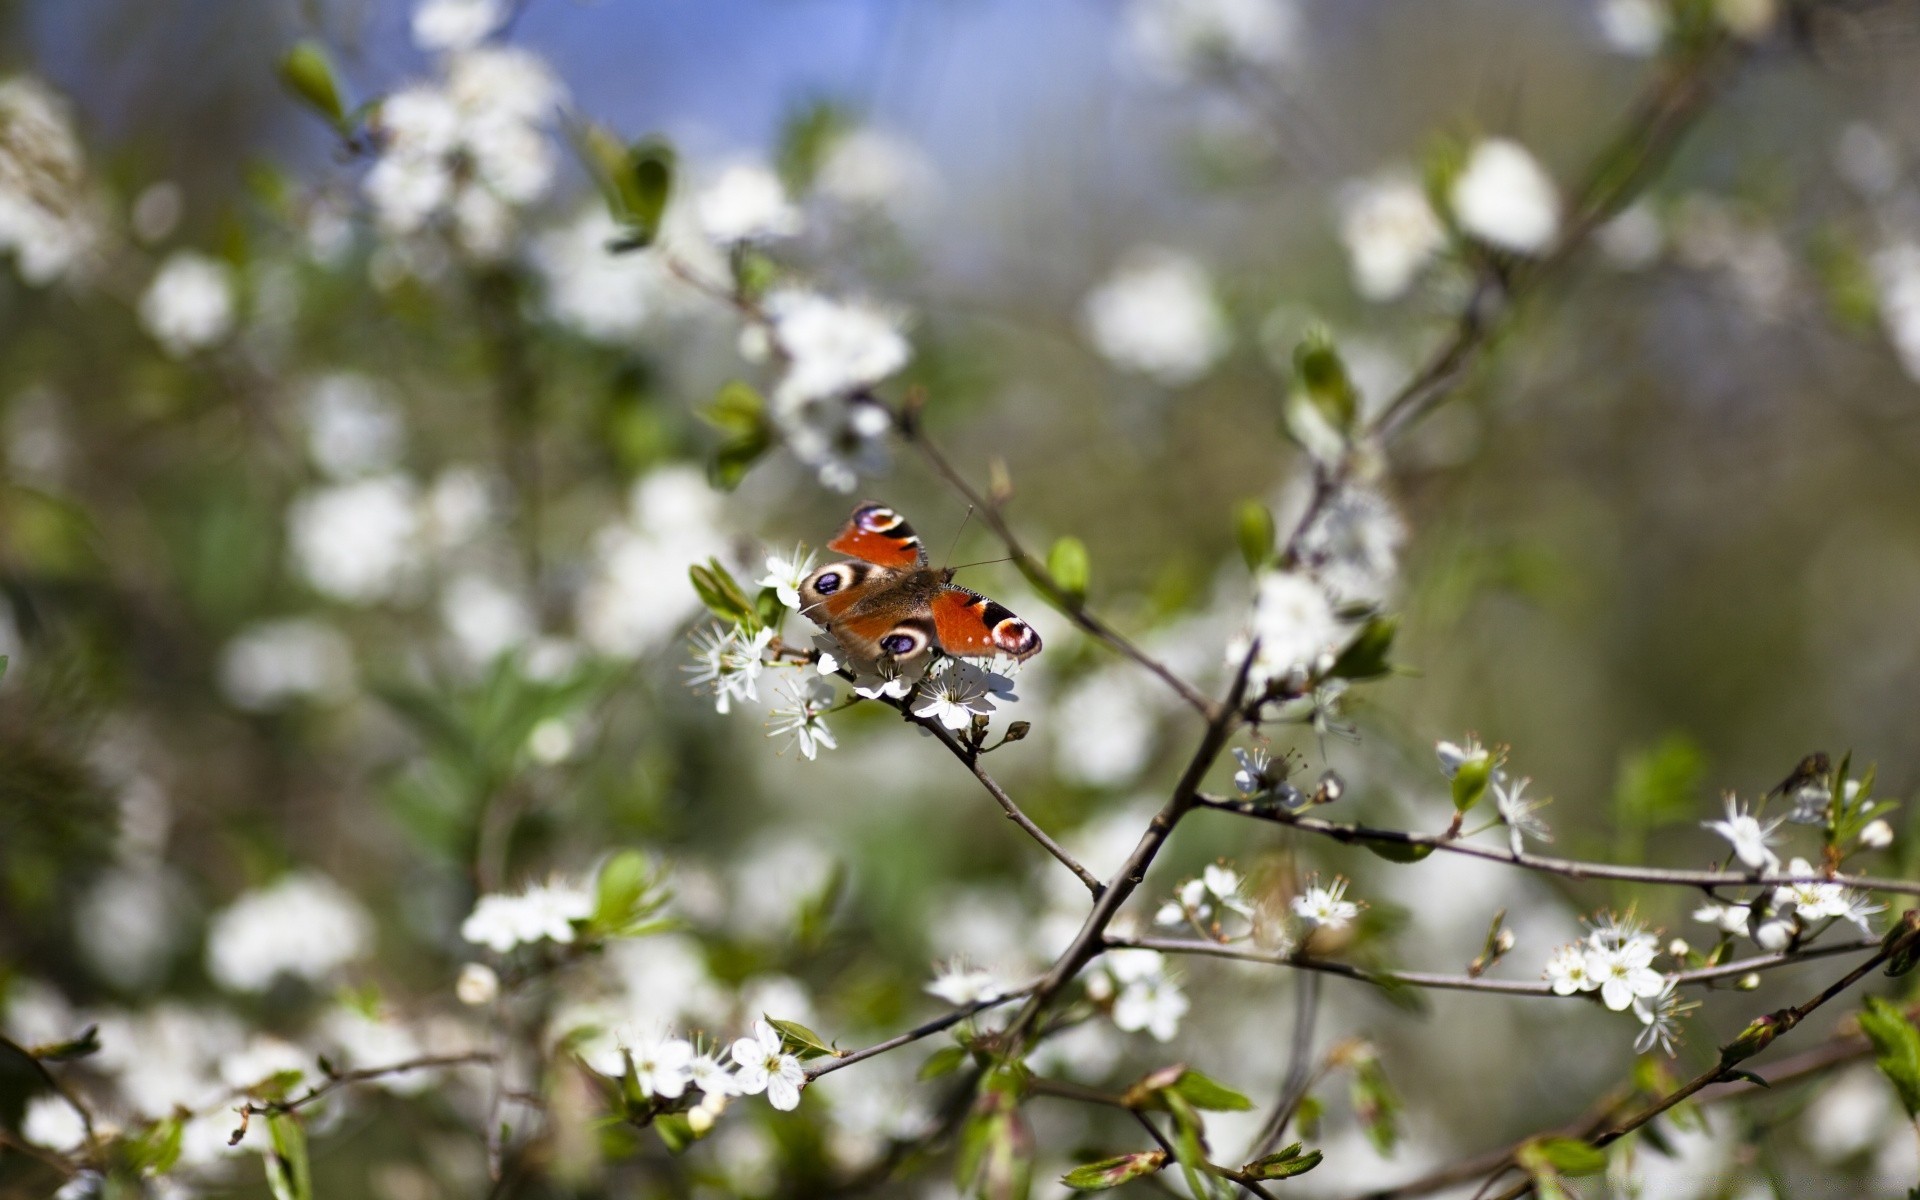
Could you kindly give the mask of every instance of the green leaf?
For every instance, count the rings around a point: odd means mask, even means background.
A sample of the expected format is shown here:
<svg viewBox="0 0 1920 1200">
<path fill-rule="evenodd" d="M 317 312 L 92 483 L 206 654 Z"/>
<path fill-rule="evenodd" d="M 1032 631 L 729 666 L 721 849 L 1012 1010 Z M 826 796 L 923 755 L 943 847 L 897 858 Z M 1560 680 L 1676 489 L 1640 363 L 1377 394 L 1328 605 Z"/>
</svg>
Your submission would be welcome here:
<svg viewBox="0 0 1920 1200">
<path fill-rule="evenodd" d="M 1268 1180 L 1292 1178 L 1311 1170 L 1322 1162 L 1323 1153 L 1318 1150 L 1303 1153 L 1302 1143 L 1294 1143 L 1282 1150 L 1247 1164 L 1241 1169 L 1243 1174 L 1258 1180 Z"/>
<path fill-rule="evenodd" d="M 1398 617 L 1377 615 L 1370 618 L 1357 636 L 1336 659 L 1331 671 L 1332 676 L 1355 681 L 1377 678 L 1389 674 L 1392 669 L 1387 657 L 1400 627 Z"/>
<path fill-rule="evenodd" d="M 1865 1002 L 1859 1018 L 1860 1025 L 1873 1047 L 1877 1065 L 1893 1086 L 1909 1118 L 1920 1117 L 1920 1034 L 1898 1006 L 1877 997 L 1870 997 Z"/>
<path fill-rule="evenodd" d="M 336 128 L 343 129 L 347 127 L 346 110 L 336 70 L 327 49 L 318 42 L 307 40 L 298 43 L 283 56 L 278 65 L 278 73 L 281 81 L 294 95 L 327 119 Z"/>
<path fill-rule="evenodd" d="M 958 1069 L 969 1058 L 969 1053 L 965 1047 L 958 1045 L 949 1045 L 938 1050 L 928 1057 L 919 1070 L 917 1078 L 923 1082 L 943 1077 Z"/>
<path fill-rule="evenodd" d="M 1359 410 L 1359 395 L 1328 332 L 1323 329 L 1315 329 L 1295 348 L 1294 359 L 1296 383 L 1330 425 L 1344 435 L 1352 432 Z"/>
<path fill-rule="evenodd" d="M 1166 1153 L 1160 1149 L 1122 1155 L 1083 1165 L 1068 1172 L 1060 1181 L 1067 1187 L 1082 1191 L 1107 1190 L 1160 1170 L 1168 1159 Z"/>
<path fill-rule="evenodd" d="M 1259 501 L 1249 500 L 1243 502 L 1236 511 L 1236 534 L 1243 557 L 1249 569 L 1257 572 L 1272 564 L 1276 557 L 1276 527 L 1271 511 Z"/>
<path fill-rule="evenodd" d="M 1489 785 L 1494 768 L 1493 755 L 1484 753 L 1465 761 L 1458 768 L 1451 782 L 1452 801 L 1457 813 L 1465 813 L 1476 805 L 1484 795 Z"/>
<path fill-rule="evenodd" d="M 1168 1089 L 1160 1093 L 1174 1120 L 1174 1133 L 1170 1141 L 1190 1195 L 1198 1199 L 1218 1195 L 1209 1168 L 1204 1137 L 1204 1123 L 1197 1110 L 1175 1091 Z"/>
<path fill-rule="evenodd" d="M 1301 1099 L 1296 1109 L 1294 1128 L 1304 1136 L 1316 1139 L 1324 1112 L 1324 1105 L 1317 1097 L 1310 1094 Z"/>
<path fill-rule="evenodd" d="M 1068 536 L 1057 539 L 1049 552 L 1047 561 L 1049 573 L 1060 590 L 1075 604 L 1085 600 L 1090 580 L 1090 560 L 1085 545 L 1077 538 Z"/>
<path fill-rule="evenodd" d="M 653 919 L 669 898 L 659 886 L 646 856 L 638 851 L 626 850 L 615 854 L 602 865 L 596 881 L 596 904 L 588 928 L 602 937 L 634 937 L 659 931 L 665 924 Z"/>
<path fill-rule="evenodd" d="M 1372 854 L 1391 862 L 1402 863 L 1412 863 L 1421 861 L 1430 855 L 1434 849 L 1433 845 L 1368 840 L 1362 843 Z"/>
<path fill-rule="evenodd" d="M 65 1062 L 87 1057 L 101 1050 L 97 1024 L 88 1026 L 73 1039 L 34 1047 L 30 1050 L 32 1056 L 44 1062 Z"/>
<path fill-rule="evenodd" d="M 651 1125 L 669 1152 L 677 1155 L 682 1153 L 698 1139 L 687 1117 L 680 1113 L 666 1113 L 655 1116 Z"/>
<path fill-rule="evenodd" d="M 719 430 L 738 436 L 763 430 L 767 426 L 766 406 L 762 395 L 749 384 L 736 380 L 725 384 L 708 404 L 700 410 L 701 417 Z"/>
<path fill-rule="evenodd" d="M 1384 1157 L 1391 1153 L 1398 1140 L 1398 1116 L 1402 1106 L 1397 1094 L 1385 1074 L 1377 1055 L 1369 1054 L 1357 1059 L 1351 1093 L 1352 1105 L 1356 1116 L 1360 1119 L 1370 1141 Z"/>
<path fill-rule="evenodd" d="M 1564 1137 L 1549 1137 L 1531 1141 L 1519 1154 L 1522 1165 L 1532 1169 L 1540 1164 L 1550 1167 L 1556 1174 L 1575 1177 L 1601 1173 L 1607 1168 L 1607 1154 L 1583 1140 Z"/>
<path fill-rule="evenodd" d="M 629 147 L 611 132 L 594 125 L 583 126 L 578 138 L 578 148 L 601 190 L 616 221 L 622 226 L 624 236 L 608 248 L 615 253 L 645 248 L 655 240 L 671 195 L 676 171 L 676 154 L 670 143 L 659 137 L 644 138 Z"/>
<path fill-rule="evenodd" d="M 757 619 L 756 610 L 738 583 L 717 559 L 710 559 L 705 566 L 696 564 L 689 568 L 689 576 L 695 591 L 705 606 L 717 617 L 730 623 L 752 626 Z"/>
<path fill-rule="evenodd" d="M 1171 1089 L 1198 1109 L 1214 1111 L 1247 1111 L 1253 1107 L 1252 1100 L 1199 1072 L 1189 1069 L 1183 1071 Z"/>
<path fill-rule="evenodd" d="M 128 1143 L 128 1153 L 131 1166 L 137 1171 L 154 1175 L 164 1175 L 177 1165 L 182 1150 L 184 1122 L 177 1116 L 153 1122 Z"/>
<path fill-rule="evenodd" d="M 313 1195 L 306 1135 L 298 1120 L 290 1114 L 271 1113 L 267 1116 L 271 1150 L 264 1159 L 267 1181 L 275 1200 L 312 1200 Z"/>
<path fill-rule="evenodd" d="M 800 1023 L 775 1019 L 767 1016 L 768 1023 L 781 1034 L 787 1049 L 803 1059 L 837 1054 L 833 1047 L 812 1030 Z"/>
</svg>

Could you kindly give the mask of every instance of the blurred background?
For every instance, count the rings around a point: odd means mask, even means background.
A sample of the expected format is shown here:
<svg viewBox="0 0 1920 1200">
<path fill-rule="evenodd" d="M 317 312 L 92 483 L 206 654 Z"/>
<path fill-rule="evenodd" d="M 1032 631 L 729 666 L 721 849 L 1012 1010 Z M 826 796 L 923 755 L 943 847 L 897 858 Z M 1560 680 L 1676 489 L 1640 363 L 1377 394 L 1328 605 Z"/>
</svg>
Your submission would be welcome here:
<svg viewBox="0 0 1920 1200">
<path fill-rule="evenodd" d="M 1301 511 L 1309 460 L 1282 430 L 1295 344 L 1319 328 L 1339 346 L 1367 407 L 1383 404 L 1448 331 L 1469 277 L 1421 198 L 1446 145 L 1509 138 L 1568 196 L 1660 65 L 1668 11 L 1658 0 L 766 0 L 525 0 L 472 39 L 546 65 L 524 128 L 523 176 L 481 212 L 374 182 L 390 150 L 344 142 L 275 69 L 296 42 L 328 49 L 349 108 L 457 73 L 471 45 L 398 0 L 16 0 L 0 8 L 0 618 L 0 1006 L 10 1038 L 39 1046 L 99 1024 L 102 1049 L 72 1070 L 126 1129 L 325 1052 L 359 1066 L 486 1043 L 484 1012 L 455 998 L 474 899 L 642 850 L 671 882 L 676 930 L 620 944 L 544 1003 L 730 1039 L 763 1010 L 859 1046 L 939 1010 L 922 988 L 954 956 L 1023 981 L 1079 923 L 1085 899 L 940 748 L 871 704 L 829 718 L 839 745 L 813 760 L 767 736 L 765 705 L 723 716 L 684 683 L 700 607 L 685 570 L 714 555 L 752 582 L 766 553 L 824 544 L 859 497 L 889 502 L 953 563 L 1000 557 L 998 544 L 906 447 L 845 494 L 778 449 L 723 490 L 708 469 L 728 434 L 701 415 L 723 384 L 773 378 L 733 310 L 671 275 L 659 254 L 608 255 L 612 222 L 577 149 L 586 128 L 669 139 L 680 160 L 668 242 L 722 278 L 728 258 L 698 241 L 693 201 L 740 168 L 777 172 L 794 227 L 763 250 L 768 270 L 889 313 L 913 347 L 883 396 L 924 387 L 931 433 L 976 484 L 1004 463 L 1012 523 L 1033 546 L 1077 536 L 1092 562 L 1089 604 L 1188 678 L 1213 689 L 1253 588 L 1234 541 L 1237 505 Z M 1274 727 L 1271 743 L 1347 780 L 1339 818 L 1438 831 L 1451 813 L 1430 745 L 1476 732 L 1549 796 L 1555 853 L 1691 867 L 1714 861 L 1721 791 L 1757 796 L 1811 750 L 1878 764 L 1877 795 L 1914 791 L 1920 644 L 1920 10 L 1909 4 L 1719 4 L 1741 64 L 1647 193 L 1517 309 L 1458 396 L 1393 449 L 1380 527 L 1403 673 L 1345 695 L 1342 731 Z M 1406 1105 L 1390 1154 L 1368 1139 L 1344 1081 L 1326 1085 L 1322 1166 L 1289 1189 L 1335 1197 L 1398 1181 L 1576 1114 L 1631 1066 L 1633 1024 L 1590 1008 L 1447 994 L 1418 1015 L 1335 979 L 1320 1038 L 1366 1037 Z M 681 1158 L 646 1135 L 597 1128 L 578 1170 L 510 1176 L 504 1195 L 950 1196 L 950 1155 L 885 1169 L 946 1096 L 914 1075 L 937 1040 L 823 1079 L 792 1115 L 741 1105 Z M 1005 712 L 1035 730 L 988 761 L 1030 814 L 1104 875 L 1116 869 L 1188 754 L 1198 722 L 1150 678 L 1084 638 L 1004 564 L 962 576 L 1034 623 L 1048 643 Z M 1191 820 L 1142 890 L 1143 913 L 1221 855 L 1257 879 L 1349 874 L 1384 963 L 1458 972 L 1503 907 L 1520 942 L 1499 973 L 1525 979 L 1602 904 L 1706 943 L 1690 897 L 1538 879 L 1444 855 L 1404 868 L 1209 813 Z M 1920 1165 L 1884 1085 L 1860 1068 L 1675 1136 L 1677 1158 L 1642 1152 L 1647 1197 L 1905 1195 Z M 318 1193 L 407 1200 L 487 1194 L 484 1081 L 457 1073 L 343 1098 L 312 1126 Z M 1268 1102 L 1285 1074 L 1295 979 L 1273 968 L 1181 963 L 1193 1004 L 1172 1047 L 1092 1021 L 1058 1040 L 1047 1069 L 1097 1085 L 1184 1060 Z M 1106 1113 L 1036 1099 L 1039 1195 L 1072 1163 L 1133 1147 L 1139 1131 Z M 155 1195 L 265 1195 L 257 1155 L 223 1146 L 231 1115 L 209 1119 Z M 1770 976 L 1762 996 L 1709 997 L 1673 1070 L 1686 1075 L 1762 1006 L 1806 997 L 1836 973 L 1829 963 Z M 34 1156 L 0 1150 L 0 1193 L 48 1195 L 62 1180 Z M 36 1082 L 0 1077 L 0 1122 L 18 1129 Z M 1911 872 L 1905 809 L 1871 872 Z M 1249 1140 L 1259 1111 L 1215 1138 Z"/>
</svg>

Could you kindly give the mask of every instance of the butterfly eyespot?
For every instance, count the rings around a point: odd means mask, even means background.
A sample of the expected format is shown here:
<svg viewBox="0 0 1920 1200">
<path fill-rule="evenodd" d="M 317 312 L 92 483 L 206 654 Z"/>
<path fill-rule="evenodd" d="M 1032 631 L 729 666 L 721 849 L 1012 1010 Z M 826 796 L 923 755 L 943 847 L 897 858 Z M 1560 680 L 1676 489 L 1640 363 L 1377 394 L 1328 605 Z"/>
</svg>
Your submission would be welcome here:
<svg viewBox="0 0 1920 1200">
<path fill-rule="evenodd" d="M 855 514 L 854 520 L 861 529 L 875 533 L 884 533 L 896 528 L 903 523 L 902 518 L 891 509 L 877 505 L 862 509 Z"/>
<path fill-rule="evenodd" d="M 917 648 L 919 644 L 918 639 L 908 634 L 901 633 L 890 635 L 882 639 L 880 645 L 887 652 L 897 657 L 907 655 Z"/>
<path fill-rule="evenodd" d="M 814 589 L 818 594 L 829 595 L 838 591 L 841 586 L 841 580 L 838 574 L 832 573 L 825 573 L 814 582 Z"/>
</svg>

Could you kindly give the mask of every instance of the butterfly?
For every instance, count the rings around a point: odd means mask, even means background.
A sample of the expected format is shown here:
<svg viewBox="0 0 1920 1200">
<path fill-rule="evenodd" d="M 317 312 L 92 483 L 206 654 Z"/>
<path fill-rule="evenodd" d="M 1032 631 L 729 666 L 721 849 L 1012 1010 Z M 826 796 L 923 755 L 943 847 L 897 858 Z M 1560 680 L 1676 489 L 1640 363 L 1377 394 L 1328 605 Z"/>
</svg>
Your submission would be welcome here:
<svg viewBox="0 0 1920 1200">
<path fill-rule="evenodd" d="M 1042 640 L 1032 627 L 1001 604 L 953 583 L 954 568 L 930 568 L 921 540 L 902 516 L 881 503 L 862 503 L 827 547 L 853 559 L 823 566 L 800 584 L 801 612 L 828 630 L 855 663 L 895 676 L 923 663 L 937 650 L 956 656 L 989 656 L 1003 653 L 1021 661 L 1039 652 Z"/>
</svg>

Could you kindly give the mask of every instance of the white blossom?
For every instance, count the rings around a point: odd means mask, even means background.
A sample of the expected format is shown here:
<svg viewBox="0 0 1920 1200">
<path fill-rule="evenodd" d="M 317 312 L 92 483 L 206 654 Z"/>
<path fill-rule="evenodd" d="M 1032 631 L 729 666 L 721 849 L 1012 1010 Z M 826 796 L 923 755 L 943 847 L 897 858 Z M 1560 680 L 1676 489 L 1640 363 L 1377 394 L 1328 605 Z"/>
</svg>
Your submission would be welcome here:
<svg viewBox="0 0 1920 1200">
<path fill-rule="evenodd" d="M 162 263 L 137 306 L 141 323 L 171 357 L 181 358 L 219 343 L 232 332 L 236 319 L 236 303 L 231 270 L 222 262 L 197 252 L 183 250 L 174 253 Z"/>
<path fill-rule="evenodd" d="M 413 12 L 412 32 L 415 43 L 422 49 L 431 52 L 466 50 L 479 44 L 504 24 L 509 11 L 505 0 L 421 0 Z"/>
<path fill-rule="evenodd" d="M 1622 53 L 1637 56 L 1648 56 L 1658 51 L 1665 39 L 1671 19 L 1667 4 L 1660 0 L 1599 0 L 1596 16 L 1603 37 L 1610 46 Z"/>
<path fill-rule="evenodd" d="M 532 263 L 543 281 L 546 309 L 555 321 L 587 338 L 608 343 L 621 343 L 639 332 L 653 314 L 665 307 L 672 294 L 658 256 L 644 253 L 616 253 L 611 247 L 624 233 L 604 203 L 594 203 L 570 222 L 537 235 L 532 244 Z"/>
<path fill-rule="evenodd" d="M 1175 387 L 1195 382 L 1226 352 L 1230 335 L 1205 269 L 1192 257 L 1163 248 L 1145 247 L 1132 252 L 1110 276 L 1087 296 L 1082 309 L 1082 325 L 1097 350 L 1116 367 L 1145 375 L 1166 386 Z"/>
<path fill-rule="evenodd" d="M 1112 1007 L 1112 1018 L 1116 1027 L 1125 1032 L 1147 1031 L 1157 1041 L 1168 1042 L 1177 1034 L 1180 1022 L 1190 1007 L 1190 1002 L 1175 980 L 1169 975 L 1164 958 L 1158 951 L 1127 949 L 1109 952 L 1105 957 L 1108 969 L 1117 988 Z"/>
<path fill-rule="evenodd" d="M 1436 756 L 1443 774 L 1450 780 L 1454 778 L 1462 767 L 1470 764 L 1481 766 L 1491 762 L 1493 756 L 1473 737 L 1469 736 L 1463 745 L 1442 740 L 1435 744 Z"/>
<path fill-rule="evenodd" d="M 1131 782 L 1145 768 L 1153 750 L 1157 723 L 1155 699 L 1135 673 L 1114 665 L 1090 674 L 1069 687 L 1053 710 L 1054 761 L 1061 774 L 1072 782 L 1099 787 L 1116 787 Z"/>
<path fill-rule="evenodd" d="M 86 174 L 82 151 L 66 101 L 36 78 L 15 75 L 0 82 L 0 175 L 0 253 L 11 252 L 21 279 L 37 287 L 71 274 L 100 238 L 95 204 L 86 193 Z"/>
<path fill-rule="evenodd" d="M 886 437 L 893 425 L 892 417 L 885 407 L 857 394 L 806 400 L 775 412 L 775 421 L 785 445 L 798 461 L 812 469 L 821 485 L 842 493 L 854 492 L 861 478 L 883 474 L 891 463 Z"/>
<path fill-rule="evenodd" d="M 1174 81 L 1202 76 L 1215 69 L 1246 65 L 1269 67 L 1282 63 L 1297 43 L 1299 19 L 1293 0 L 1132 0 L 1127 15 L 1127 36 L 1131 51 L 1148 71 L 1163 80 Z"/>
<path fill-rule="evenodd" d="M 537 632 L 536 618 L 529 603 L 517 591 L 486 575 L 471 571 L 456 573 L 443 587 L 439 605 L 441 620 L 464 659 L 475 666 L 486 666 L 504 653 L 528 642 Z"/>
<path fill-rule="evenodd" d="M 803 546 L 797 546 L 791 555 L 770 554 L 765 559 L 766 573 L 756 584 L 763 588 L 774 588 L 781 603 L 790 610 L 799 611 L 801 605 L 799 588 L 814 569 L 815 555 Z"/>
<path fill-rule="evenodd" d="M 1292 901 L 1292 910 L 1299 917 L 1315 926 L 1335 930 L 1343 928 L 1359 915 L 1361 904 L 1344 899 L 1348 881 L 1343 878 L 1335 878 L 1331 884 L 1314 883 Z"/>
<path fill-rule="evenodd" d="M 1431 207 L 1424 188 L 1410 173 L 1396 171 L 1367 181 L 1350 184 L 1343 192 L 1339 235 L 1349 255 L 1355 288 L 1366 300 L 1385 301 L 1404 295 L 1419 273 L 1446 244 L 1445 228 Z"/>
<path fill-rule="evenodd" d="M 1250 686 L 1255 692 L 1294 675 L 1305 676 L 1339 648 L 1348 634 L 1338 620 L 1325 589 L 1312 579 L 1298 572 L 1266 571 L 1257 581 L 1250 634 L 1259 641 L 1250 673 Z M 1237 668 L 1247 652 L 1247 641 L 1239 639 L 1228 647 L 1229 668 Z"/>
<path fill-rule="evenodd" d="M 404 430 L 399 413 L 368 377 L 352 372 L 334 372 L 315 381 L 308 390 L 305 406 L 308 451 L 315 464 L 332 479 L 341 480 L 389 471 L 397 464 L 402 449 Z"/>
<path fill-rule="evenodd" d="M 1740 807 L 1734 797 L 1730 795 L 1726 798 L 1726 820 L 1703 823 L 1703 827 L 1713 830 L 1729 842 L 1736 857 L 1752 870 L 1775 870 L 1779 865 L 1779 858 L 1768 845 L 1769 839 L 1784 821 L 1784 817 L 1777 817 L 1763 824 L 1758 818 Z"/>
<path fill-rule="evenodd" d="M 1662 990 L 1652 997 L 1636 997 L 1631 1008 L 1644 1027 L 1633 1044 L 1637 1053 L 1647 1053 L 1657 1047 L 1670 1058 L 1675 1056 L 1681 1018 L 1686 1012 L 1698 1007 L 1698 1003 L 1681 1003 L 1677 991 L 1678 977 L 1668 976 L 1663 983 Z"/>
<path fill-rule="evenodd" d="M 1511 851 L 1517 857 L 1524 854 L 1524 839 L 1528 837 L 1545 842 L 1552 842 L 1550 829 L 1537 815 L 1537 810 L 1550 803 L 1550 799 L 1526 799 L 1524 789 L 1531 783 L 1530 779 L 1509 780 L 1503 773 L 1497 773 L 1491 784 L 1499 816 L 1509 829 Z"/>
<path fill-rule="evenodd" d="M 784 689 L 788 703 L 772 710 L 769 737 L 789 736 L 809 762 L 816 758 L 819 748 L 835 749 L 837 744 L 823 717 L 830 710 L 835 700 L 834 689 L 816 674 L 790 679 Z"/>
<path fill-rule="evenodd" d="M 1870 268 L 1878 295 L 1881 320 L 1903 369 L 1912 380 L 1920 381 L 1920 244 L 1909 241 L 1892 244 L 1877 251 L 1871 257 Z"/>
<path fill-rule="evenodd" d="M 792 236 L 801 231 L 801 213 L 790 203 L 784 186 L 775 172 L 760 164 L 742 163 L 726 167 L 695 199 L 697 219 L 706 235 L 720 245 L 760 242 Z"/>
<path fill-rule="evenodd" d="M 310 490 L 298 497 L 288 511 L 289 545 L 295 568 L 317 591 L 350 604 L 369 604 L 395 598 L 417 566 L 420 513 L 414 484 L 400 475 L 384 475 Z"/>
<path fill-rule="evenodd" d="M 1860 846 L 1867 849 L 1883 849 L 1892 844 L 1894 835 L 1891 825 L 1883 818 L 1877 818 L 1862 828 L 1858 836 Z"/>
<path fill-rule="evenodd" d="M 949 658 L 928 673 L 915 698 L 912 711 L 921 718 L 937 720 L 948 729 L 957 732 L 968 728 L 976 715 L 985 716 L 996 712 L 995 700 L 1005 703 L 1016 701 L 1010 678 L 957 658 Z"/>
<path fill-rule="evenodd" d="M 738 1039 L 732 1044 L 731 1055 L 738 1068 L 734 1078 L 739 1094 L 756 1095 L 764 1091 L 774 1108 L 788 1112 L 798 1106 L 801 1088 L 807 1083 L 805 1073 L 796 1057 L 783 1051 L 781 1035 L 764 1018 L 755 1022 L 752 1035 Z"/>
<path fill-rule="evenodd" d="M 896 215 L 915 207 L 933 193 L 936 180 L 933 166 L 918 148 L 893 134 L 870 128 L 858 128 L 835 139 L 823 158 L 813 184 L 815 192 L 849 207 L 894 210 Z"/>
<path fill-rule="evenodd" d="M 373 921 L 357 900 L 331 879 L 308 871 L 286 875 L 264 888 L 244 893 L 214 917 L 209 927 L 206 950 L 207 968 L 216 983 L 230 991 L 255 992 L 265 991 L 275 978 L 283 974 L 316 983 L 373 948 Z"/>
<path fill-rule="evenodd" d="M 1006 994 L 1006 986 L 991 972 L 956 961 L 941 968 L 924 990 L 956 1007 L 965 1007 L 996 999 Z"/>
<path fill-rule="evenodd" d="M 1391 501 L 1377 489 L 1363 484 L 1347 483 L 1336 488 L 1315 507 L 1310 518 L 1300 529 L 1295 543 L 1301 564 L 1335 601 L 1380 605 L 1390 598 L 1397 579 L 1399 554 L 1406 537 L 1405 525 Z"/>
<path fill-rule="evenodd" d="M 1588 975 L 1598 983 L 1602 1001 L 1610 1010 L 1625 1011 L 1635 1000 L 1658 996 L 1667 984 L 1665 978 L 1651 967 L 1656 949 L 1649 938 L 1632 938 L 1621 944 L 1608 946 L 1590 944 L 1586 951 Z"/>
<path fill-rule="evenodd" d="M 736 1077 L 719 1059 L 714 1052 L 703 1052 L 695 1055 L 688 1064 L 688 1076 L 693 1085 L 703 1092 L 703 1102 L 719 1102 L 738 1093 L 738 1085 Z"/>
<path fill-rule="evenodd" d="M 1544 969 L 1544 976 L 1550 983 L 1555 994 L 1564 996 L 1594 990 L 1599 986 L 1599 980 L 1589 973 L 1588 947 L 1581 943 L 1570 943 L 1555 950 L 1548 960 Z"/>
<path fill-rule="evenodd" d="M 1746 934 L 1750 927 L 1750 908 L 1747 904 L 1707 902 L 1696 909 L 1692 915 L 1695 920 L 1714 926 L 1723 932 L 1734 935 Z"/>
<path fill-rule="evenodd" d="M 598 653 L 619 658 L 634 658 L 673 637 L 699 607 L 699 598 L 687 584 L 688 568 L 722 551 L 727 537 L 720 524 L 720 497 L 697 466 L 676 465 L 657 468 L 633 486 L 627 518 L 601 529 L 593 538 L 588 578 L 577 599 L 575 617 L 583 640 Z"/>
<path fill-rule="evenodd" d="M 1450 200 L 1455 217 L 1467 232 L 1498 249 L 1533 255 L 1547 249 L 1559 231 L 1560 202 L 1554 183 L 1530 153 L 1518 143 L 1501 137 L 1480 141 L 1470 152 L 1466 165 L 1451 187 Z"/>
<path fill-rule="evenodd" d="M 481 896 L 459 930 L 464 941 L 482 945 L 504 955 L 520 945 L 546 940 L 569 945 L 576 939 L 575 922 L 585 921 L 594 911 L 595 897 L 583 886 L 556 879 L 544 884 L 534 884 L 517 894 L 491 893 Z"/>
<path fill-rule="evenodd" d="M 352 646 L 341 632 L 317 619 L 296 617 L 259 622 L 242 629 L 221 651 L 216 673 L 223 693 L 234 706 L 251 711 L 272 710 L 303 699 L 333 700 L 344 696 L 353 686 Z"/>
<path fill-rule="evenodd" d="M 906 366 L 911 352 L 897 315 L 864 302 L 837 300 L 804 289 L 788 288 L 772 292 L 763 303 L 772 336 L 788 360 L 773 397 L 777 407 L 786 412 L 812 401 L 835 397 L 876 384 Z"/>
<path fill-rule="evenodd" d="M 455 993 L 459 1002 L 472 1008 L 490 1004 L 497 998 L 500 988 L 500 980 L 494 969 L 484 963 L 470 962 L 462 966 L 455 983 Z"/>
<path fill-rule="evenodd" d="M 692 1077 L 691 1069 L 695 1054 L 692 1045 L 682 1038 L 657 1036 L 623 1039 L 623 1044 L 632 1062 L 637 1083 L 642 1092 L 665 1099 L 676 1099 L 683 1095 Z"/>
<path fill-rule="evenodd" d="M 29 1101 L 19 1130 L 27 1141 L 35 1145 L 61 1153 L 68 1153 L 78 1149 L 85 1143 L 86 1131 L 79 1112 L 63 1097 L 42 1093 Z"/>
</svg>

